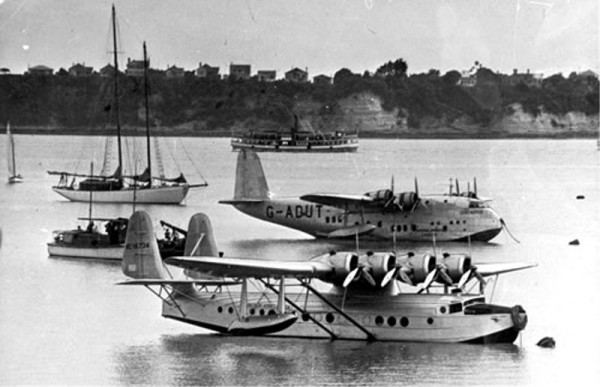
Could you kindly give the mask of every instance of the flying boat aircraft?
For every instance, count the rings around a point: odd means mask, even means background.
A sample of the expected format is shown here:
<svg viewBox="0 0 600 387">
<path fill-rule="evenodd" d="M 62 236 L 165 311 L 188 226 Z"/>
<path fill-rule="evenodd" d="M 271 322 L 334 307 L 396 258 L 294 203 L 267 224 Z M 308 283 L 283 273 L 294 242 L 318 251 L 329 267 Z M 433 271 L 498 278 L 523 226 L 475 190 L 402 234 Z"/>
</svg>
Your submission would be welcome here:
<svg viewBox="0 0 600 387">
<path fill-rule="evenodd" d="M 395 193 L 392 181 L 391 189 L 383 189 L 359 195 L 327 193 L 306 194 L 299 197 L 276 198 L 270 193 L 260 159 L 253 150 L 239 151 L 237 162 L 234 195 L 233 200 L 221 200 L 219 203 L 232 205 L 241 212 L 256 218 L 305 232 L 316 237 L 329 238 L 343 238 L 367 235 L 374 238 L 419 241 L 430 241 L 434 238 L 439 241 L 489 241 L 501 232 L 505 223 L 489 205 L 490 199 L 478 197 L 476 179 L 472 191 L 460 192 L 457 180 L 455 193 L 450 189 L 450 194 L 428 195 L 420 195 L 416 178 L 414 191 Z"/>
<path fill-rule="evenodd" d="M 444 254 L 439 260 L 433 255 L 398 254 L 387 252 L 330 252 L 305 261 L 268 260 L 243 257 L 227 257 L 218 251 L 209 218 L 203 214 L 196 214 L 190 220 L 184 256 L 161 259 L 151 220 L 147 213 L 138 211 L 130 217 L 122 268 L 123 273 L 132 279 L 120 284 L 146 286 L 162 299 L 162 316 L 184 322 L 226 335 L 239 335 L 395 341 L 490 343 L 512 343 L 527 323 L 527 315 L 521 306 L 506 307 L 486 302 L 484 292 L 487 277 L 536 266 L 528 263 L 473 264 L 469 256 L 462 254 Z M 479 282 L 479 292 L 471 293 L 467 288 L 473 279 Z M 319 290 L 328 284 L 332 285 L 329 291 Z"/>
</svg>

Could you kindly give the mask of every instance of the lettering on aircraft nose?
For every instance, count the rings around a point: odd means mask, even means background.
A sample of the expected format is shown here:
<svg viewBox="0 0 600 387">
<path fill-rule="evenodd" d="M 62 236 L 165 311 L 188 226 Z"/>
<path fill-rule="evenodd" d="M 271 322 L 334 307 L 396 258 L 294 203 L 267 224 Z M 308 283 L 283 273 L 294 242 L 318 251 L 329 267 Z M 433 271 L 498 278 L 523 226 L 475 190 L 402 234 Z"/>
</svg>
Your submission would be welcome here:
<svg viewBox="0 0 600 387">
<path fill-rule="evenodd" d="M 293 218 L 297 219 L 306 218 L 312 218 L 315 213 L 315 207 L 316 209 L 316 217 L 320 218 L 322 205 L 317 205 L 308 204 L 304 205 L 294 205 L 296 206 L 288 205 L 286 208 L 284 218 Z M 282 210 L 276 210 L 271 206 L 266 206 L 266 215 L 268 218 L 272 218 L 276 215 L 282 215 L 284 211 Z"/>
</svg>

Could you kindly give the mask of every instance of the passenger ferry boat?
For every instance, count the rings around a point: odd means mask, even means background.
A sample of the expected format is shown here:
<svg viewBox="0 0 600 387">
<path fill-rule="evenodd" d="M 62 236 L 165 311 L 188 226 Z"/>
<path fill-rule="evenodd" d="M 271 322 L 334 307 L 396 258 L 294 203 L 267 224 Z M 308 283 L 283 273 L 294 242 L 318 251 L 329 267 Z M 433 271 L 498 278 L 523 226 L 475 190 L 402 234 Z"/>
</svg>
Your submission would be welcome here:
<svg viewBox="0 0 600 387">
<path fill-rule="evenodd" d="M 348 134 L 344 131 L 336 131 L 332 133 L 315 133 L 308 131 L 300 131 L 298 128 L 298 120 L 296 116 L 294 124 L 289 133 L 282 133 L 278 131 L 251 132 L 232 137 L 231 144 L 233 150 L 251 149 L 258 152 L 356 152 L 359 146 L 357 134 Z"/>
</svg>

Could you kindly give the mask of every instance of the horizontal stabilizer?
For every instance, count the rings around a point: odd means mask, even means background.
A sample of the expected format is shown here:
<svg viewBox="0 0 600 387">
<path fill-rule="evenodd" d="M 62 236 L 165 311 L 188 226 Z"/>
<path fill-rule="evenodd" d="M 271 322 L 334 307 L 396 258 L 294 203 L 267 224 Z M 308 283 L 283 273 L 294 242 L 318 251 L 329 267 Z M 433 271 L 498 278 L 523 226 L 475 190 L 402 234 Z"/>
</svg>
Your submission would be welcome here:
<svg viewBox="0 0 600 387">
<path fill-rule="evenodd" d="M 233 199 L 231 200 L 221 200 L 217 203 L 224 204 L 228 204 L 235 205 L 242 204 L 246 204 L 261 203 L 265 201 L 265 199 Z"/>
<path fill-rule="evenodd" d="M 363 195 L 347 195 L 341 194 L 319 193 L 314 194 L 309 194 L 301 196 L 300 199 L 314 203 L 340 208 L 344 209 L 347 205 L 351 205 L 372 202 L 373 198 Z"/>
<path fill-rule="evenodd" d="M 229 280 L 160 280 L 133 280 L 121 282 L 117 283 L 117 285 L 141 285 L 145 286 L 152 285 L 168 285 L 173 286 L 187 284 L 194 284 L 200 286 L 213 286 L 232 285 L 236 285 L 241 284 L 241 281 Z"/>
<path fill-rule="evenodd" d="M 356 236 L 358 234 L 359 236 L 367 234 L 373 231 L 377 227 L 372 224 L 362 224 L 364 225 L 350 227 L 336 230 L 326 235 L 329 238 L 347 238 Z"/>
<path fill-rule="evenodd" d="M 501 274 L 531 268 L 539 265 L 536 263 L 484 263 L 476 265 L 478 273 L 485 277 L 488 276 Z"/>
</svg>

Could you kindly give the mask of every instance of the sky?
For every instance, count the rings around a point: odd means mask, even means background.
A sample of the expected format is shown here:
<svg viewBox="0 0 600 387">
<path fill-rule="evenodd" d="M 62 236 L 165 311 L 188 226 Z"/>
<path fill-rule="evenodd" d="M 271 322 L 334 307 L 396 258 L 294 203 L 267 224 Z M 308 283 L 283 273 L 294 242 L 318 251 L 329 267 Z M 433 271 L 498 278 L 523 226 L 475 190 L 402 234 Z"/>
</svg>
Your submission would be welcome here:
<svg viewBox="0 0 600 387">
<path fill-rule="evenodd" d="M 221 74 L 228 74 L 230 63 L 251 65 L 253 75 L 259 70 L 276 70 L 278 78 L 294 67 L 308 70 L 310 77 L 321 74 L 332 76 L 340 69 L 346 68 L 356 73 L 372 72 L 388 61 L 403 58 L 408 64 L 408 72 L 412 74 L 435 69 L 444 73 L 451 70 L 466 71 L 477 61 L 491 70 L 506 73 L 529 71 L 547 76 L 561 72 L 566 76 L 573 71 L 598 70 L 598 13 L 598 0 L 140 0 L 0 0 L 0 68 L 7 68 L 14 74 L 19 74 L 36 65 L 45 65 L 57 70 L 80 62 L 98 69 L 111 62 L 111 43 L 110 16 L 112 3 L 116 8 L 119 30 L 120 67 L 124 67 L 127 58 L 142 59 L 142 42 L 146 40 L 152 69 L 164 69 L 173 65 L 192 71 L 202 63 L 220 67 Z"/>
</svg>

